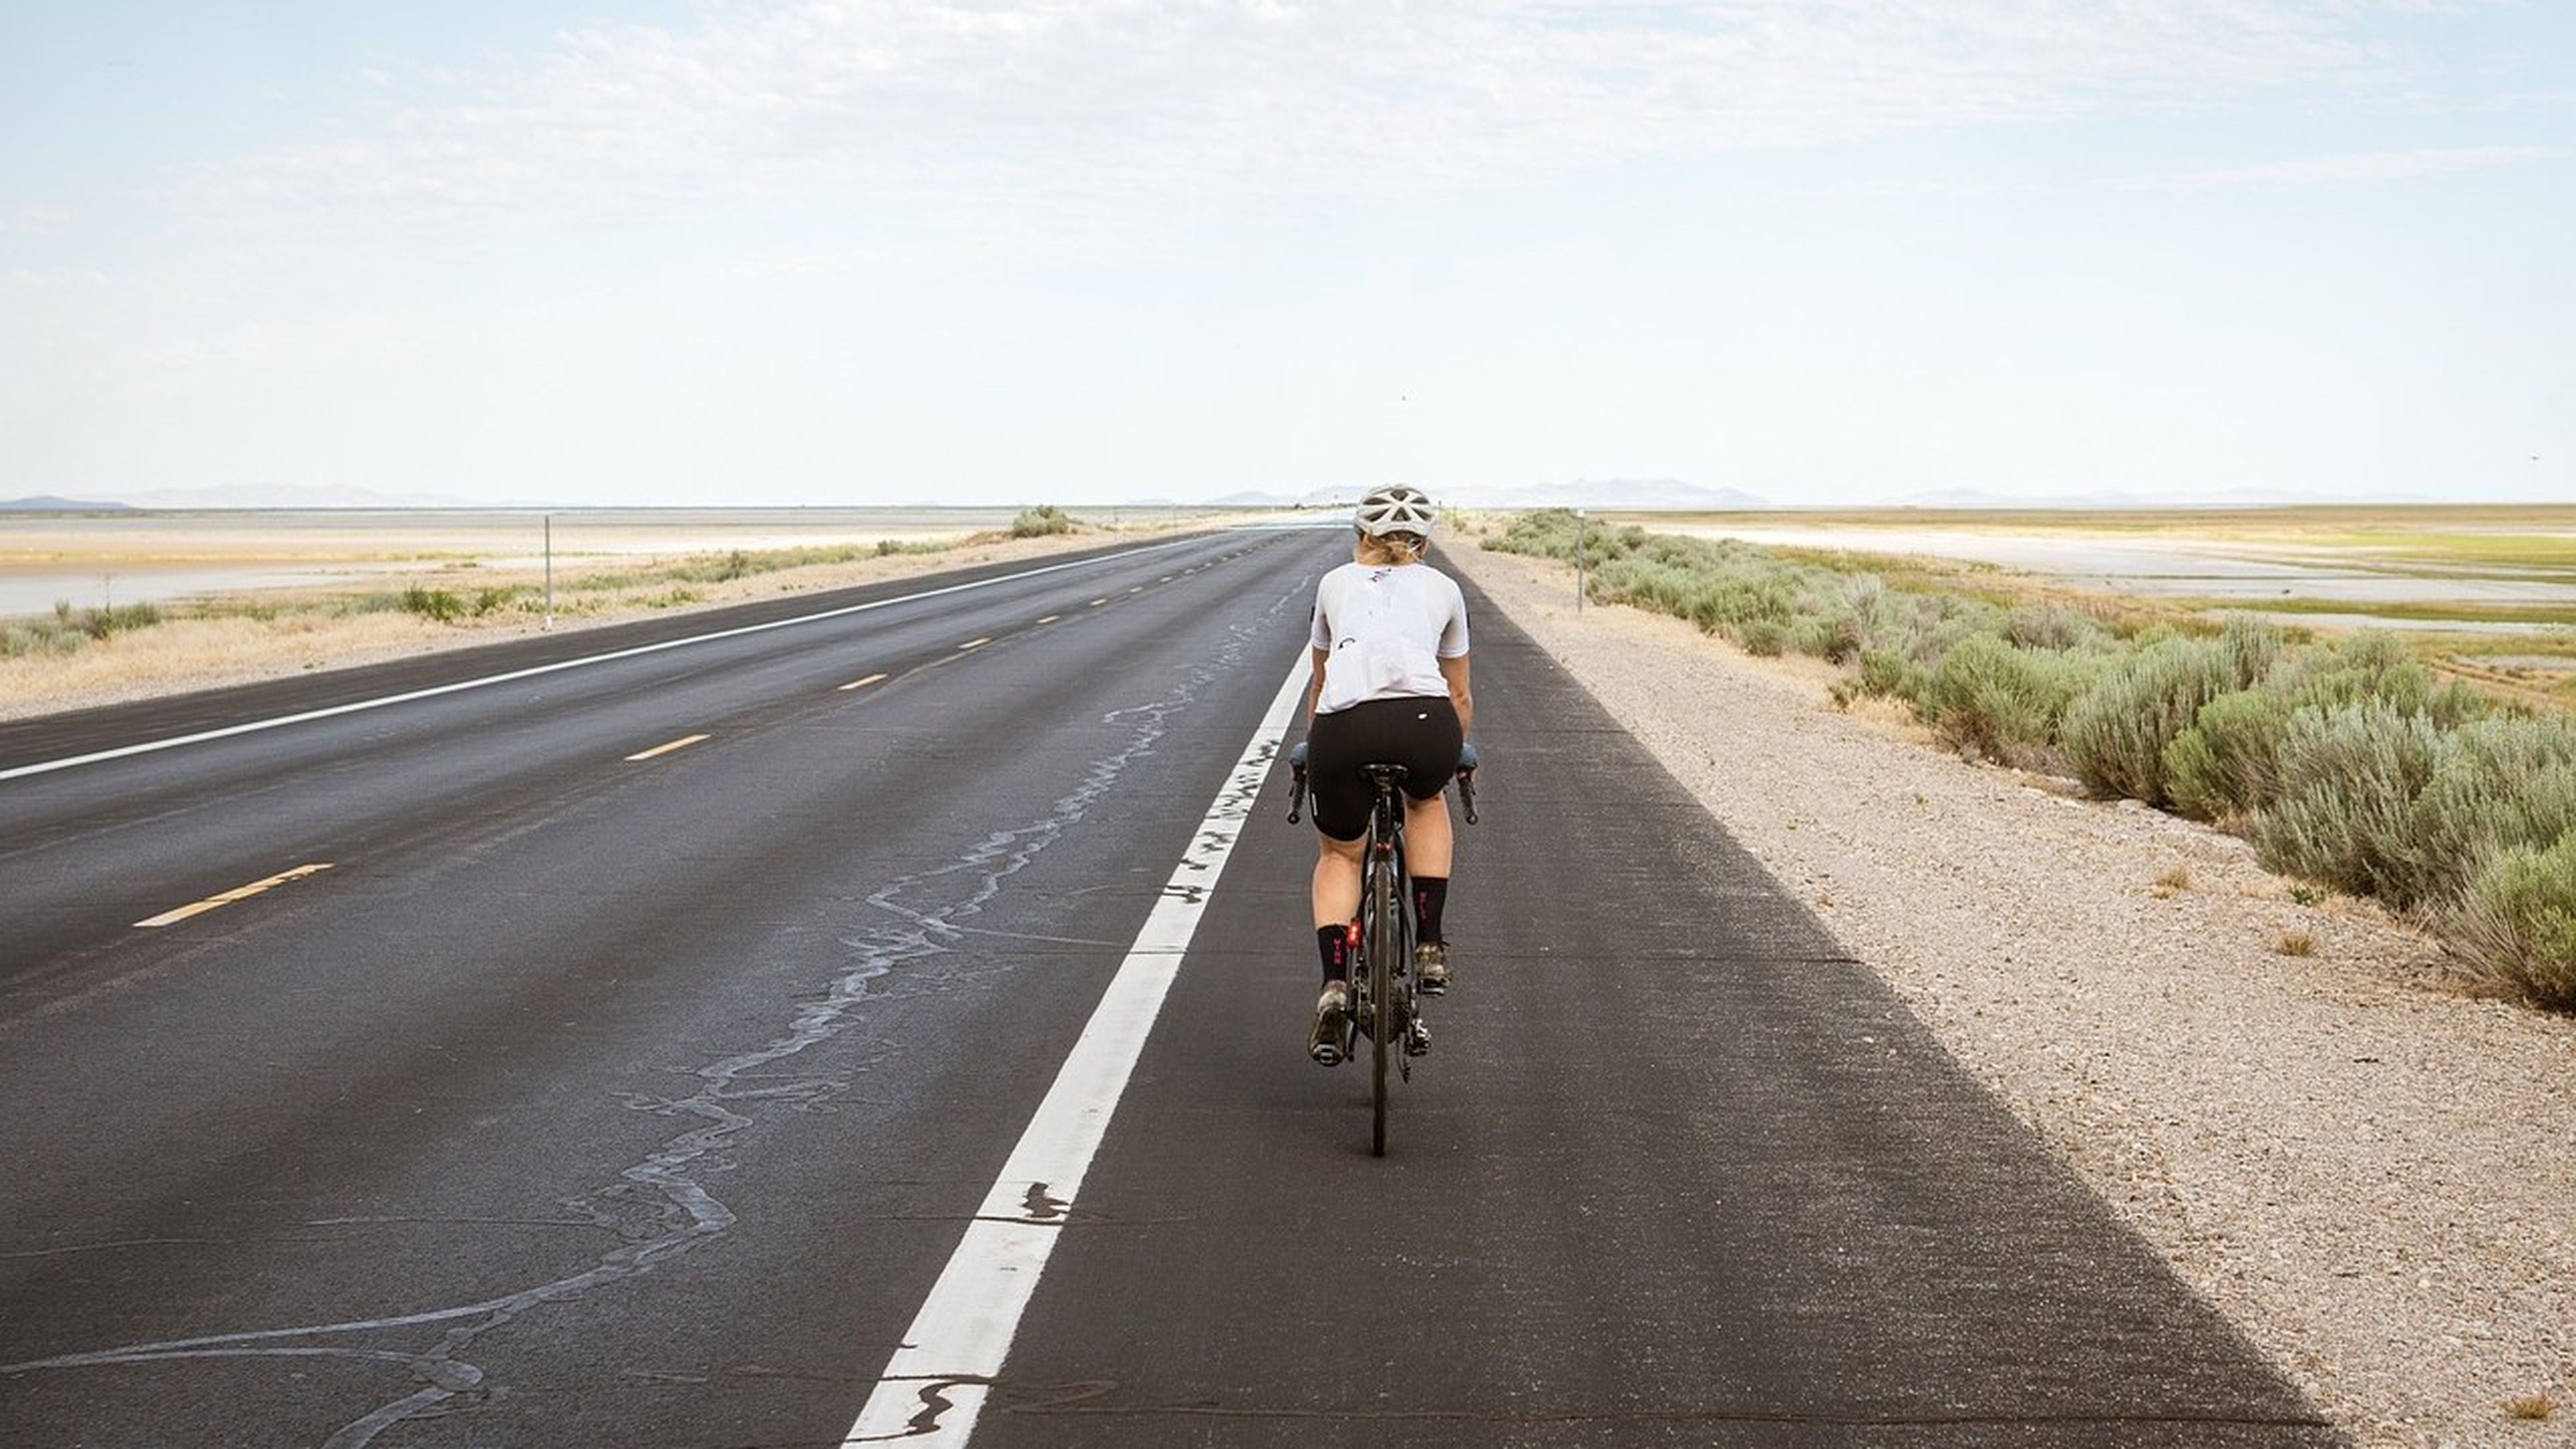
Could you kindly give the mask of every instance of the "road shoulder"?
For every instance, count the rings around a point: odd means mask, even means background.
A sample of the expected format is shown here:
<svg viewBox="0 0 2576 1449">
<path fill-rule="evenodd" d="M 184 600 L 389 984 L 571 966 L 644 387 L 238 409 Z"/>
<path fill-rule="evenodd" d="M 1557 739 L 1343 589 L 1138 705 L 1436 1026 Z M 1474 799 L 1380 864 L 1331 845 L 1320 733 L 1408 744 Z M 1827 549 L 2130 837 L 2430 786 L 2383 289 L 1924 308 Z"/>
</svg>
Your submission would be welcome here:
<svg viewBox="0 0 2576 1449">
<path fill-rule="evenodd" d="M 1446 556 L 1585 686 L 1857 956 L 1883 975 L 1951 1052 L 2317 1403 L 2364 1444 L 2576 1444 L 2576 1162 L 2564 1133 L 2576 1110 L 2576 1023 L 2453 992 L 2430 942 L 2353 902 L 2298 903 L 2237 838 L 2140 808 L 2076 799 L 2034 777 L 1978 764 L 1830 708 L 1821 678 L 1751 659 L 1675 620 L 1610 606 L 1574 610 L 1570 569 L 1461 544 Z M 2508 1405 L 2545 1393 L 2559 1406 L 2547 1420 L 2517 1419 Z M 2313 954 L 2284 955 L 2282 941 L 2303 933 Z"/>
</svg>

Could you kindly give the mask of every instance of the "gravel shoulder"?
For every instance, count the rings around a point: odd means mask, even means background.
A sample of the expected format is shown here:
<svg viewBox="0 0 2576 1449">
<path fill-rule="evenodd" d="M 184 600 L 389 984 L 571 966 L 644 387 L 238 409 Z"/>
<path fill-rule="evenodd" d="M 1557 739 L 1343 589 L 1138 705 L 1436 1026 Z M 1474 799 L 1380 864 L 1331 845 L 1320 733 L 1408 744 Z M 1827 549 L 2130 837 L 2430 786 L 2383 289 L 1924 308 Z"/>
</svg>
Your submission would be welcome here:
<svg viewBox="0 0 2576 1449">
<path fill-rule="evenodd" d="M 1677 620 L 1619 607 L 1574 608 L 1571 569 L 1459 543 L 1443 555 L 1601 700 L 1854 954 L 1884 975 L 1954 1055 L 2360 1444 L 2576 1446 L 2576 1022 L 2464 994 L 2444 974 L 2436 946 L 2362 901 L 2297 902 L 2236 837 L 2140 807 L 2080 799 L 2069 783 L 1962 760 L 1894 717 L 1835 712 L 1822 669 L 1751 658 Z M 2282 952 L 2293 933 L 2313 940 L 2312 955 Z"/>
</svg>

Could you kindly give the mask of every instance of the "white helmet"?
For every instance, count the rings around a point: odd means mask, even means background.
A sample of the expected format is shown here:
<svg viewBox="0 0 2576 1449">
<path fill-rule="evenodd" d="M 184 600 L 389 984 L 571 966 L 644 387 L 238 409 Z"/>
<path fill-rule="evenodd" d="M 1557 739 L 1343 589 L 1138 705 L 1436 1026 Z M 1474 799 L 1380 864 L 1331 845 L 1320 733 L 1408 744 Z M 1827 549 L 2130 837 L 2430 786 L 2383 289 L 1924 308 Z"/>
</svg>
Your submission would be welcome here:
<svg viewBox="0 0 2576 1449">
<path fill-rule="evenodd" d="M 1395 485 L 1371 491 L 1359 500 L 1353 516 L 1359 531 L 1374 537 L 1403 533 L 1427 538 L 1437 518 L 1437 509 L 1426 493 L 1406 485 Z"/>
</svg>

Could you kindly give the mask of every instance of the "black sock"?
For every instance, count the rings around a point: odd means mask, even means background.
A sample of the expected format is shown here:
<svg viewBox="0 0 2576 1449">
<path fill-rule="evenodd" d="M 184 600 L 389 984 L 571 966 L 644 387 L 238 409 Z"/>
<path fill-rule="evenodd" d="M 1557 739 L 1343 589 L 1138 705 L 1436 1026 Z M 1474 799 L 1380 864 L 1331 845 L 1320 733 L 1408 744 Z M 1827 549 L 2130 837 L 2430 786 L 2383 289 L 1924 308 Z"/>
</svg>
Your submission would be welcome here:
<svg viewBox="0 0 2576 1449">
<path fill-rule="evenodd" d="M 1418 941 L 1425 944 L 1443 943 L 1442 917 L 1449 880 L 1445 877 L 1414 876 L 1411 880 Z"/>
<path fill-rule="evenodd" d="M 1347 928 L 1340 925 L 1316 927 L 1316 936 L 1322 961 L 1323 981 L 1327 984 L 1348 979 L 1347 960 Z"/>
</svg>

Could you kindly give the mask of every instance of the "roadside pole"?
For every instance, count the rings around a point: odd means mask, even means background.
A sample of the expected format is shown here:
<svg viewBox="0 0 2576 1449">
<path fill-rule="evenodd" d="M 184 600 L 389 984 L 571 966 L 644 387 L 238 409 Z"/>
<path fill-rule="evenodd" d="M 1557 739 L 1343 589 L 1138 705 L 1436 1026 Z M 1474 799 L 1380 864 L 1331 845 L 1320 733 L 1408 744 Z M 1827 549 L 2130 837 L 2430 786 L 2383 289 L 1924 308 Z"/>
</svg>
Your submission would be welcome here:
<svg viewBox="0 0 2576 1449">
<path fill-rule="evenodd" d="M 1586 510 L 1578 508 L 1574 511 L 1577 522 L 1577 565 L 1578 583 L 1576 605 L 1578 613 L 1583 611 L 1586 575 L 1584 547 Z"/>
<path fill-rule="evenodd" d="M 545 608 L 544 629 L 550 632 L 554 623 L 554 597 L 551 540 L 551 513 L 544 516 L 544 551 Z"/>
</svg>

